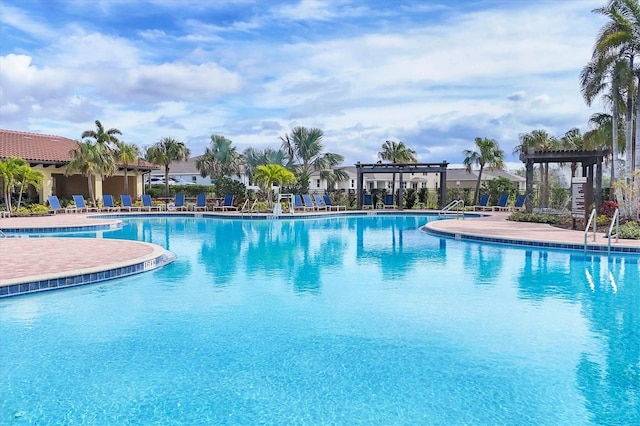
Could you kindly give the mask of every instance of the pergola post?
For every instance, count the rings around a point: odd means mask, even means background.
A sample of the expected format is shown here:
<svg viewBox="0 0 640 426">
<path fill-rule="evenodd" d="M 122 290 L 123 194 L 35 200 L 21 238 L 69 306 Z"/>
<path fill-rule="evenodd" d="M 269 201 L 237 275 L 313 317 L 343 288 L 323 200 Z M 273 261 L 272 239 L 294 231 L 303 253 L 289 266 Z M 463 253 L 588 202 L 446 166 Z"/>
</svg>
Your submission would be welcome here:
<svg viewBox="0 0 640 426">
<path fill-rule="evenodd" d="M 533 213 L 533 188 L 534 172 L 534 168 L 533 161 L 526 160 L 526 175 L 525 204 L 525 209 L 527 213 Z"/>
<path fill-rule="evenodd" d="M 361 210 L 363 206 L 363 198 L 364 194 L 363 189 L 363 175 L 361 165 L 359 161 L 356 165 L 357 176 L 356 195 L 356 205 L 358 210 Z"/>
<path fill-rule="evenodd" d="M 404 173 L 400 172 L 399 177 L 398 200 L 397 201 L 399 210 L 403 210 L 403 174 Z"/>
</svg>

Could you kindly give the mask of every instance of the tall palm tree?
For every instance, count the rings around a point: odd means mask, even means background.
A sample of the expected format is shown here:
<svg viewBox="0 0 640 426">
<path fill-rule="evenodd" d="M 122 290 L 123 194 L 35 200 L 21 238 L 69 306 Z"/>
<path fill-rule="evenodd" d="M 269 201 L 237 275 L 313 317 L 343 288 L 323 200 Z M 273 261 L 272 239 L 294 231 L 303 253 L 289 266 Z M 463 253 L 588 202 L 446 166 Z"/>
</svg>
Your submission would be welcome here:
<svg viewBox="0 0 640 426">
<path fill-rule="evenodd" d="M 20 168 L 29 164 L 26 161 L 20 158 L 13 157 L 2 161 L 0 161 L 0 177 L 3 183 L 3 194 L 6 208 L 8 212 L 12 212 L 11 194 L 12 196 L 13 191 Z"/>
<path fill-rule="evenodd" d="M 112 149 L 118 141 L 117 135 L 122 135 L 121 131 L 116 128 L 111 128 L 106 131 L 102 124 L 99 120 L 95 120 L 96 130 L 87 130 L 82 133 L 81 138 L 83 139 L 87 138 L 92 139 L 95 143 L 108 146 Z"/>
<path fill-rule="evenodd" d="M 45 176 L 41 171 L 33 169 L 27 164 L 23 166 L 19 167 L 16 174 L 15 173 L 16 182 L 19 186 L 19 190 L 18 201 L 16 208 L 19 209 L 22 201 L 22 196 L 24 191 L 29 185 L 34 186 L 37 190 L 41 189 Z"/>
<path fill-rule="evenodd" d="M 565 150 L 583 150 L 591 148 L 587 144 L 587 142 L 578 128 L 573 128 L 566 132 L 564 136 L 559 139 L 560 147 Z M 571 178 L 575 177 L 575 175 L 577 168 L 577 164 L 574 160 L 571 165 Z"/>
<path fill-rule="evenodd" d="M 205 153 L 196 159 L 196 166 L 202 177 L 211 176 L 217 183 L 222 177 L 240 173 L 241 156 L 237 152 L 236 148 L 232 146 L 232 141 L 221 135 L 211 135 L 210 146 L 205 149 Z"/>
<path fill-rule="evenodd" d="M 87 177 L 89 194 L 94 206 L 96 205 L 94 186 L 93 181 L 97 175 L 104 177 L 112 175 L 117 169 L 109 148 L 105 144 L 93 143 L 90 141 L 78 142 L 78 146 L 69 152 L 73 158 L 68 164 L 65 171 L 67 175 L 77 171 Z"/>
<path fill-rule="evenodd" d="M 491 169 L 502 169 L 504 166 L 504 151 L 500 148 L 499 144 L 496 140 L 492 139 L 476 137 L 475 142 L 476 150 L 464 150 L 463 153 L 465 157 L 463 161 L 467 172 L 471 172 L 473 166 L 478 165 L 479 169 L 474 196 L 474 206 L 478 201 L 482 174 L 485 166 Z"/>
<path fill-rule="evenodd" d="M 599 14 L 603 15 L 609 19 L 601 29 L 594 48 L 593 57 L 602 57 L 615 58 L 615 60 L 625 62 L 629 70 L 621 84 L 626 93 L 625 130 L 625 140 L 626 168 L 629 173 L 623 172 L 620 178 L 626 178 L 635 169 L 634 159 L 633 136 L 632 138 L 633 118 L 635 113 L 636 122 L 640 122 L 640 109 L 637 104 L 640 97 L 640 85 L 634 80 L 640 76 L 640 71 L 635 63 L 635 58 L 640 52 L 640 5 L 638 0 L 610 0 L 606 6 L 593 10 Z M 640 130 L 636 125 L 636 150 L 640 152 L 640 148 L 637 143 L 640 138 Z M 635 160 L 640 162 L 640 155 L 636 151 Z"/>
<path fill-rule="evenodd" d="M 156 143 L 147 149 L 145 157 L 147 161 L 157 165 L 161 165 L 164 167 L 165 177 L 165 196 L 168 197 L 170 193 L 169 190 L 169 179 L 170 163 L 173 161 L 187 161 L 191 151 L 186 147 L 184 143 L 169 137 L 163 137 Z"/>
<path fill-rule="evenodd" d="M 560 145 L 558 139 L 550 135 L 544 130 L 533 130 L 532 132 L 519 135 L 520 143 L 514 150 L 514 154 L 525 153 L 530 149 L 541 151 L 558 149 Z M 540 198 L 542 207 L 548 207 L 549 197 L 549 163 L 541 163 L 541 189 Z"/>
<path fill-rule="evenodd" d="M 124 174 L 124 194 L 128 194 L 128 165 L 137 165 L 140 154 L 140 150 L 136 144 L 127 144 L 126 142 L 117 140 L 115 143 L 115 149 L 113 154 L 115 161 L 123 166 Z"/>
<path fill-rule="evenodd" d="M 293 184 L 297 182 L 295 175 L 284 167 L 277 164 L 269 164 L 267 165 L 260 165 L 256 167 L 255 174 L 255 182 L 263 188 L 267 192 L 268 196 L 269 205 L 272 205 L 272 185 L 275 183 L 279 183 L 280 185 Z"/>
<path fill-rule="evenodd" d="M 413 163 L 417 162 L 416 153 L 415 151 L 409 148 L 402 142 L 391 141 L 387 140 L 382 145 L 382 151 L 378 152 L 378 157 L 382 160 L 391 163 Z M 392 173 L 392 189 L 391 193 L 395 195 L 395 173 Z"/>
<path fill-rule="evenodd" d="M 244 158 L 245 172 L 250 182 L 253 182 L 256 168 L 261 165 L 276 164 L 282 166 L 288 170 L 293 171 L 295 170 L 292 160 L 282 149 L 265 148 L 264 150 L 259 150 L 252 148 L 247 148 L 243 154 Z"/>
<path fill-rule="evenodd" d="M 303 192 L 308 192 L 309 186 L 309 178 L 314 171 L 318 171 L 322 179 L 330 180 L 334 179 L 341 180 L 347 179 L 348 175 L 342 170 L 335 169 L 344 159 L 343 155 L 332 153 L 323 153 L 324 147 L 322 142 L 324 135 L 323 130 L 316 128 L 307 128 L 299 126 L 294 128 L 291 132 L 280 138 L 282 144 L 282 148 L 296 165 L 297 177 Z"/>
</svg>

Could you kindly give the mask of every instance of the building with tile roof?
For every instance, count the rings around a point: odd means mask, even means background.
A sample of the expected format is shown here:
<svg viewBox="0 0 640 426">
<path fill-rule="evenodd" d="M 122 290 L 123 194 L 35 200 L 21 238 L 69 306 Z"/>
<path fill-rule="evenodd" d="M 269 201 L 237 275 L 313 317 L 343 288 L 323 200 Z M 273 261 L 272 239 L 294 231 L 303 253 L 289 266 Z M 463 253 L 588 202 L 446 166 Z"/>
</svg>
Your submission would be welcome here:
<svg viewBox="0 0 640 426">
<path fill-rule="evenodd" d="M 16 157 L 21 158 L 28 162 L 31 167 L 42 172 L 45 177 L 42 189 L 36 192 L 40 203 L 44 205 L 49 195 L 57 195 L 62 198 L 71 198 L 74 194 L 89 197 L 87 177 L 77 173 L 65 174 L 66 167 L 73 158 L 71 153 L 78 145 L 77 141 L 64 137 L 34 133 L 0 129 L 0 160 Z M 117 171 L 113 176 L 105 177 L 96 176 L 93 181 L 96 199 L 101 199 L 103 194 L 109 194 L 118 195 L 123 193 L 124 183 L 124 166 L 120 165 Z M 140 159 L 136 165 L 127 165 L 127 176 L 130 195 L 137 199 L 143 192 L 143 176 L 159 167 Z M 30 192 L 35 196 L 36 190 L 31 187 Z"/>
</svg>

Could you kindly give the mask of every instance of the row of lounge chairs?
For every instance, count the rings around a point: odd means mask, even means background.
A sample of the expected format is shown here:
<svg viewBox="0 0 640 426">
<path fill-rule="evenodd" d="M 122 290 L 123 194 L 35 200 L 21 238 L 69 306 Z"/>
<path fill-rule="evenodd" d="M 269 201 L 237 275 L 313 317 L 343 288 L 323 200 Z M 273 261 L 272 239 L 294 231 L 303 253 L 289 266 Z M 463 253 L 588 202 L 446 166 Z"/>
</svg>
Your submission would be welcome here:
<svg viewBox="0 0 640 426">
<path fill-rule="evenodd" d="M 113 200 L 113 196 L 106 193 L 103 197 L 103 205 L 101 208 L 97 207 L 89 207 L 86 203 L 82 195 L 73 195 L 74 205 L 72 206 L 62 207 L 58 197 L 55 194 L 48 197 L 50 208 L 49 212 L 55 214 L 60 212 L 69 213 L 94 212 L 103 211 L 109 212 L 112 211 L 120 211 L 124 210 L 129 211 L 151 211 L 155 210 L 160 211 L 164 210 L 164 205 L 160 204 L 153 204 L 152 200 L 150 195 L 146 194 L 141 196 L 142 206 L 135 206 L 132 201 L 131 196 L 127 194 L 121 195 L 121 206 L 116 206 Z"/>
<path fill-rule="evenodd" d="M 473 206 L 473 211 L 515 211 L 522 210 L 526 199 L 526 195 L 522 194 L 518 195 L 513 206 L 509 205 L 508 206 L 509 196 L 506 192 L 500 195 L 500 196 L 496 205 L 489 206 L 489 201 L 490 197 L 489 194 L 483 194 L 480 199 L 478 205 Z"/>
<path fill-rule="evenodd" d="M 329 211 L 334 211 L 346 210 L 346 206 L 333 204 L 331 198 L 327 195 L 314 194 L 313 197 L 309 194 L 294 194 L 293 203 L 294 210 L 298 210 L 307 211 L 307 210 L 318 211 L 322 210 Z"/>
</svg>

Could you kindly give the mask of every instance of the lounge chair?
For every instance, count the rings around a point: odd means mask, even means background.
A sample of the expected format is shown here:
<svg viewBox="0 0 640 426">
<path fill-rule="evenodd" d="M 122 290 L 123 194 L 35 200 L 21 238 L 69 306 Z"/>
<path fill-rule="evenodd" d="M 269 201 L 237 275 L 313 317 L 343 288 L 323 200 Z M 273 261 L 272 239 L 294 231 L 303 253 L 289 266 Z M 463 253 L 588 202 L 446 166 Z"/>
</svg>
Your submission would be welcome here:
<svg viewBox="0 0 640 426">
<path fill-rule="evenodd" d="M 186 210 L 187 208 L 185 204 L 185 195 L 181 193 L 180 194 L 176 194 L 174 201 L 173 209 L 176 210 L 180 211 L 182 210 Z"/>
<path fill-rule="evenodd" d="M 120 207 L 115 206 L 113 199 L 113 196 L 108 194 L 104 194 L 103 197 L 103 205 L 102 210 L 107 212 L 114 211 L 119 211 Z"/>
<path fill-rule="evenodd" d="M 69 207 L 65 208 L 61 207 L 60 201 L 56 195 L 51 195 L 47 197 L 50 205 L 50 208 L 49 213 L 55 214 L 59 212 L 63 212 L 65 213 L 72 212 L 76 212 L 78 208 L 74 207 Z"/>
<path fill-rule="evenodd" d="M 503 193 L 499 198 L 498 202 L 496 205 L 492 206 L 492 211 L 507 211 L 510 209 L 507 205 L 509 197 L 507 193 Z"/>
<path fill-rule="evenodd" d="M 363 199 L 363 204 L 362 208 L 364 209 L 368 208 L 373 209 L 373 198 L 372 194 L 364 194 Z"/>
<path fill-rule="evenodd" d="M 390 194 L 386 194 L 384 200 L 383 208 L 385 209 L 388 208 L 394 208 L 396 207 L 394 201 L 394 195 Z"/>
<path fill-rule="evenodd" d="M 142 198 L 142 209 L 147 209 L 149 212 L 155 209 L 155 210 L 159 211 L 163 210 L 163 206 L 159 205 L 155 205 L 153 204 L 151 196 L 148 194 L 143 194 L 141 198 Z"/>
<path fill-rule="evenodd" d="M 525 194 L 521 194 L 517 196 L 514 206 L 510 207 L 510 211 L 519 211 L 524 209 L 524 205 L 526 200 L 526 196 Z"/>
<path fill-rule="evenodd" d="M 231 194 L 227 194 L 224 198 L 223 203 L 222 205 L 214 207 L 214 210 L 219 209 L 223 211 L 230 210 L 237 210 L 237 207 L 233 206 L 233 202 L 234 196 Z"/>
<path fill-rule="evenodd" d="M 478 205 L 473 206 L 473 210 L 475 211 L 480 210 L 488 210 L 492 209 L 492 207 L 488 205 L 490 197 L 489 194 L 483 194 L 480 198 Z"/>
<path fill-rule="evenodd" d="M 316 207 L 318 210 L 323 209 L 327 211 L 329 211 L 329 207 L 326 204 L 323 198 L 318 194 L 314 194 L 313 198 L 315 202 L 316 206 Z"/>
<path fill-rule="evenodd" d="M 314 209 L 314 207 L 308 207 L 303 203 L 302 198 L 299 194 L 294 194 L 294 198 L 293 202 L 294 210 L 301 210 L 305 211 L 308 209 Z"/>
<path fill-rule="evenodd" d="M 314 203 L 310 195 L 308 194 L 302 194 L 302 199 L 304 206 L 308 209 L 316 210 L 318 208 L 317 207 Z"/>
<path fill-rule="evenodd" d="M 346 211 L 346 206 L 344 205 L 334 205 L 329 195 L 326 194 L 322 196 L 325 204 L 328 208 L 330 210 L 334 209 L 338 211 L 342 209 Z"/>
<path fill-rule="evenodd" d="M 133 210 L 141 211 L 141 208 L 137 206 L 133 206 L 131 196 L 127 194 L 123 194 L 122 196 L 121 194 L 121 199 L 122 205 L 121 210 L 125 210 L 126 209 L 130 212 Z"/>
<path fill-rule="evenodd" d="M 204 194 L 198 194 L 196 198 L 196 203 L 193 207 L 194 212 L 195 211 L 202 210 L 206 211 L 208 208 L 207 209 L 206 195 Z"/>
<path fill-rule="evenodd" d="M 80 212 L 98 211 L 98 208 L 94 207 L 88 207 L 85 202 L 84 197 L 81 195 L 72 195 L 76 208 L 77 211 Z"/>
</svg>

